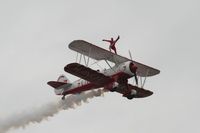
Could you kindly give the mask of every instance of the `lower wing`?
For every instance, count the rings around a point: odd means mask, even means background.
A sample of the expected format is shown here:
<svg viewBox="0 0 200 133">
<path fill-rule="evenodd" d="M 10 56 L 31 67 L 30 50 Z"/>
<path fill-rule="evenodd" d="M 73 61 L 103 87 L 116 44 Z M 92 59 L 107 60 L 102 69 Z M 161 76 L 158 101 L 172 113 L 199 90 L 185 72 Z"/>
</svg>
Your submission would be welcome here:
<svg viewBox="0 0 200 133">
<path fill-rule="evenodd" d="M 64 70 L 69 73 L 76 76 L 88 81 L 94 84 L 99 87 L 102 87 L 114 81 L 111 77 L 105 76 L 104 74 L 100 73 L 97 71 L 93 70 L 90 68 L 89 68 L 77 63 L 72 63 L 65 66 Z"/>
</svg>

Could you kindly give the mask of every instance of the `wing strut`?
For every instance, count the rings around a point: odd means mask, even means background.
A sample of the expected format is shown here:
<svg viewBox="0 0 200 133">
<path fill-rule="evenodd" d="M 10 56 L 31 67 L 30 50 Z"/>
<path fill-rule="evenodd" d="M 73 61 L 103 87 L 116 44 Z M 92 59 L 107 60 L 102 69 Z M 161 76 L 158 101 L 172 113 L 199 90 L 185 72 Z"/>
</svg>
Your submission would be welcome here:
<svg viewBox="0 0 200 133">
<path fill-rule="evenodd" d="M 76 58 L 76 63 L 78 60 L 78 53 L 77 51 Z"/>
<path fill-rule="evenodd" d="M 86 66 L 90 65 L 89 64 L 89 60 L 91 51 L 92 48 L 90 46 L 89 52 L 89 56 L 88 57 Z"/>
<path fill-rule="evenodd" d="M 88 56 L 87 61 L 85 55 L 82 54 L 80 54 L 80 57 L 79 57 L 79 53 L 77 52 L 77 55 L 76 55 L 76 63 L 78 63 L 81 64 L 82 61 L 82 58 L 84 59 L 84 64 L 85 64 L 85 66 L 88 66 L 89 65 L 89 58 L 90 58 L 90 56 Z M 78 58 L 79 58 L 79 62 L 78 62 Z M 91 51 L 91 48 L 90 48 L 90 51 Z M 89 54 L 91 53 L 89 52 Z M 83 56 L 83 57 L 82 56 Z"/>
<path fill-rule="evenodd" d="M 82 58 L 82 54 L 80 56 L 79 63 L 80 65 Z"/>
<path fill-rule="evenodd" d="M 87 67 L 87 63 L 86 60 L 85 55 L 83 55 L 84 59 L 84 62 Z"/>
<path fill-rule="evenodd" d="M 146 82 L 147 76 L 149 72 L 149 69 L 147 69 L 146 75 L 143 82 L 142 82 L 142 84 L 141 84 L 141 88 L 143 88 Z M 142 78 L 142 77 L 141 77 Z M 142 80 L 141 81 L 142 81 Z"/>
<path fill-rule="evenodd" d="M 86 65 L 87 67 L 89 64 L 89 57 L 88 57 Z"/>
<path fill-rule="evenodd" d="M 111 69 L 115 72 L 115 71 L 108 62 L 106 59 L 105 61 Z"/>
</svg>

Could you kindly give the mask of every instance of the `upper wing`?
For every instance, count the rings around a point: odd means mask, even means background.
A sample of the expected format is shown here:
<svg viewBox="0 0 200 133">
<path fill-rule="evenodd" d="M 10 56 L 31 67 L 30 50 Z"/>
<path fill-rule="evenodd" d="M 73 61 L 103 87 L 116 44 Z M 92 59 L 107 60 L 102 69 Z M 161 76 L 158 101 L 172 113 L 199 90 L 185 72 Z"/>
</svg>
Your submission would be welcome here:
<svg viewBox="0 0 200 133">
<path fill-rule="evenodd" d="M 119 55 L 113 53 L 109 51 L 92 44 L 83 40 L 76 40 L 72 42 L 69 45 L 69 47 L 70 49 L 80 53 L 96 60 L 107 60 L 117 64 L 119 64 L 123 62 L 126 62 L 127 60 L 127 59 Z"/>
<path fill-rule="evenodd" d="M 156 75 L 160 73 L 160 71 L 156 69 L 140 63 L 135 61 L 133 61 L 127 58 L 113 53 L 109 51 L 92 44 L 87 42 L 83 40 L 75 40 L 69 44 L 69 47 L 70 49 L 75 51 L 92 58 L 96 60 L 107 60 L 116 64 L 119 64 L 127 61 L 131 61 L 138 67 L 137 71 L 137 75 L 143 77 L 151 76 Z"/>
<path fill-rule="evenodd" d="M 64 70 L 69 73 L 81 78 L 90 82 L 98 86 L 98 87 L 102 87 L 114 81 L 113 79 L 107 76 L 106 76 L 103 74 L 89 68 L 77 63 L 72 63 L 65 66 Z"/>
</svg>

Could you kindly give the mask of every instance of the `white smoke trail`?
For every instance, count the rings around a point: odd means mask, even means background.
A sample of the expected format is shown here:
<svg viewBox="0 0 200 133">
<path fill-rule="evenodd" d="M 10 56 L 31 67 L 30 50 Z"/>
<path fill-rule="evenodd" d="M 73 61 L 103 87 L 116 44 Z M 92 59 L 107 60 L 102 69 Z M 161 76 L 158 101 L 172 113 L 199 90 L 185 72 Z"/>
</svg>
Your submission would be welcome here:
<svg viewBox="0 0 200 133">
<path fill-rule="evenodd" d="M 72 108 L 75 108 L 76 106 L 80 106 L 82 102 L 88 103 L 87 102 L 87 100 L 92 98 L 95 97 L 101 96 L 105 91 L 100 89 L 95 91 L 93 90 L 91 91 L 86 93 L 82 93 L 79 95 L 71 95 L 67 97 L 66 98 L 65 100 L 61 100 L 56 102 L 49 103 L 40 107 L 41 108 L 34 109 L 30 109 L 26 111 L 22 112 L 18 114 L 15 114 L 9 117 L 4 120 L 0 120 L 0 133 L 4 133 L 11 129 L 16 128 L 25 127 L 31 123 L 39 123 L 43 121 L 43 120 L 47 120 L 50 117 L 52 117 L 60 111 L 64 109 L 64 110 Z"/>
</svg>

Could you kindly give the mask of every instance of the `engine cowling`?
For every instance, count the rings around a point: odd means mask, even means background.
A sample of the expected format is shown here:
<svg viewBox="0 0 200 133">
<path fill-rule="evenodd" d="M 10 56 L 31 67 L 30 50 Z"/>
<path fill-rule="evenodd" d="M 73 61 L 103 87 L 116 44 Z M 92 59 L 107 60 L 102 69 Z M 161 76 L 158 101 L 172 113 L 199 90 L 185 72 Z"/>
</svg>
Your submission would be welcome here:
<svg viewBox="0 0 200 133">
<path fill-rule="evenodd" d="M 127 62 L 126 62 L 120 65 L 119 67 L 120 71 L 121 71 L 132 76 L 136 74 L 137 68 L 137 67 L 133 62 L 129 61 Z"/>
</svg>

